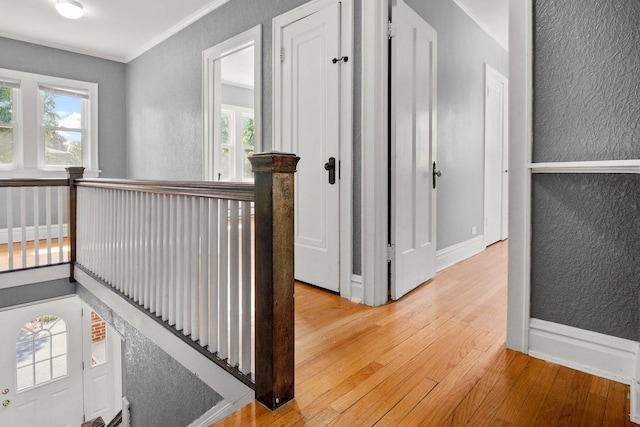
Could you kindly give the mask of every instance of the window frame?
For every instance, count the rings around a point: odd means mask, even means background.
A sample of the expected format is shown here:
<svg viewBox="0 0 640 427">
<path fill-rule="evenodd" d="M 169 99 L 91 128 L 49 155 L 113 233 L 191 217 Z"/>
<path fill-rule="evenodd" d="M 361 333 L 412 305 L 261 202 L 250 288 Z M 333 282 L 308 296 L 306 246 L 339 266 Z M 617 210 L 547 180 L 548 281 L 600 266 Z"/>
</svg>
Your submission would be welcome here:
<svg viewBox="0 0 640 427">
<path fill-rule="evenodd" d="M 227 144 L 219 143 L 220 149 L 225 147 L 229 149 L 231 167 L 229 173 L 230 177 L 230 181 L 241 182 L 254 182 L 254 177 L 244 178 L 244 162 L 245 158 L 244 154 L 245 148 L 243 142 L 243 134 L 244 126 L 243 122 L 245 118 L 251 118 L 254 122 L 254 152 L 256 152 L 255 129 L 255 109 L 235 105 L 225 104 L 221 104 L 221 116 L 227 115 L 230 116 L 229 123 L 229 138 Z"/>
<path fill-rule="evenodd" d="M 254 106 L 253 110 L 254 128 L 254 152 L 258 153 L 262 148 L 261 124 L 262 112 L 262 57 L 261 52 L 262 26 L 259 25 L 203 51 L 203 142 L 203 180 L 217 181 L 221 169 L 219 160 L 221 151 L 220 122 L 223 108 L 221 92 L 221 60 L 225 57 L 252 46 L 254 47 Z M 235 165 L 240 161 L 236 159 Z M 249 182 L 253 180 L 243 180 Z"/>
<path fill-rule="evenodd" d="M 20 121 L 21 103 L 20 97 L 21 93 L 19 89 L 20 85 L 20 81 L 0 77 L 0 87 L 10 88 L 12 91 L 12 123 L 0 123 L 0 128 L 11 128 L 13 131 L 13 160 L 11 164 L 0 164 L 0 171 L 14 168 L 21 165 L 19 161 L 21 158 L 21 147 L 18 143 L 21 138 L 21 126 L 19 126 Z"/>
<path fill-rule="evenodd" d="M 47 178 L 66 177 L 65 166 L 46 165 L 45 158 L 45 146 L 44 127 L 42 122 L 44 95 L 44 88 L 61 91 L 59 93 L 74 94 L 81 98 L 81 110 L 83 124 L 82 159 L 82 165 L 85 169 L 84 177 L 98 177 L 100 173 L 98 155 L 98 84 L 90 82 L 69 79 L 0 68 L 0 81 L 18 82 L 19 88 L 14 90 L 14 127 L 18 131 L 14 133 L 14 156 L 12 165 L 0 165 L 0 178 Z M 64 129 L 66 131 L 79 132 L 79 129 Z"/>
</svg>

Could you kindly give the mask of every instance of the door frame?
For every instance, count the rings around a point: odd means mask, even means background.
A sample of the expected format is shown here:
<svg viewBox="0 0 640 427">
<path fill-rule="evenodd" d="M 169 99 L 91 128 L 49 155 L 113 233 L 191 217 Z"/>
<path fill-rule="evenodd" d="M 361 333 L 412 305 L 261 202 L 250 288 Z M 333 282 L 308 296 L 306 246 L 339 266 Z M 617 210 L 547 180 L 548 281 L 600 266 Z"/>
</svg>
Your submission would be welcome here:
<svg viewBox="0 0 640 427">
<path fill-rule="evenodd" d="M 340 229 L 338 235 L 340 240 L 339 245 L 340 295 L 345 298 L 359 302 L 359 284 L 357 280 L 352 280 L 353 262 L 353 242 L 352 234 L 353 212 L 353 180 L 352 176 L 353 130 L 353 60 L 340 65 L 340 91 L 341 95 L 340 104 L 341 116 L 340 131 L 340 170 L 339 175 L 340 189 L 339 223 Z M 341 15 L 341 53 L 353 59 L 354 22 L 353 13 L 353 0 L 314 0 L 274 18 L 272 25 L 272 66 L 273 86 L 272 121 L 273 125 L 272 136 L 272 150 L 281 150 L 281 135 L 282 77 L 279 52 L 282 38 L 282 29 L 290 24 L 336 3 L 342 3 Z"/>
<path fill-rule="evenodd" d="M 531 236 L 531 179 L 530 166 L 532 158 L 533 77 L 533 0 L 511 0 L 509 6 L 509 77 L 510 81 L 509 102 L 510 107 L 509 120 L 509 241 L 509 255 L 507 322 L 507 348 L 527 353 L 529 349 L 530 298 Z"/>
<path fill-rule="evenodd" d="M 361 119 L 361 249 L 361 301 L 368 305 L 375 306 L 386 304 L 388 297 L 388 276 L 387 253 L 389 210 L 388 179 L 388 119 L 389 101 L 388 90 L 389 76 L 388 69 L 389 57 L 387 25 L 390 15 L 390 0 L 368 0 L 362 2 L 361 95 L 362 114 Z"/>
<path fill-rule="evenodd" d="M 499 240 L 507 239 L 508 233 L 505 221 L 505 209 L 508 213 L 508 196 L 505 191 L 508 184 L 508 174 L 502 171 L 508 170 L 508 151 L 509 137 L 508 132 L 509 128 L 508 121 L 508 78 L 503 75 L 486 63 L 485 62 L 484 97 L 485 108 L 484 115 L 485 124 L 484 135 L 485 159 L 484 164 L 485 169 L 484 174 L 484 207 L 483 211 L 484 225 L 486 228 L 487 208 L 487 195 L 489 191 L 487 183 L 488 165 L 487 148 L 487 102 L 488 80 L 490 77 L 502 83 L 503 87 L 503 93 L 502 100 L 503 104 L 502 117 L 502 133 L 503 137 L 500 149 L 500 166 L 501 170 L 500 189 L 500 196 L 501 200 Z M 505 203 L 505 194 L 506 196 L 507 203 Z"/>
</svg>

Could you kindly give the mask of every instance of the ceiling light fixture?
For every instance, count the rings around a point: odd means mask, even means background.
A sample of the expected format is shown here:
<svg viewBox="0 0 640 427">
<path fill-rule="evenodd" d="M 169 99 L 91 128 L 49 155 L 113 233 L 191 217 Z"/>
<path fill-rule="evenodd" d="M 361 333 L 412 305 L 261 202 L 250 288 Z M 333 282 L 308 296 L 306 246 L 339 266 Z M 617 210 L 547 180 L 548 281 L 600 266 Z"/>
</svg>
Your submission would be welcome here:
<svg viewBox="0 0 640 427">
<path fill-rule="evenodd" d="M 82 4 L 76 1 L 72 0 L 56 0 L 56 9 L 60 15 L 66 18 L 71 19 L 76 19 L 80 18 L 83 14 L 83 8 Z"/>
</svg>

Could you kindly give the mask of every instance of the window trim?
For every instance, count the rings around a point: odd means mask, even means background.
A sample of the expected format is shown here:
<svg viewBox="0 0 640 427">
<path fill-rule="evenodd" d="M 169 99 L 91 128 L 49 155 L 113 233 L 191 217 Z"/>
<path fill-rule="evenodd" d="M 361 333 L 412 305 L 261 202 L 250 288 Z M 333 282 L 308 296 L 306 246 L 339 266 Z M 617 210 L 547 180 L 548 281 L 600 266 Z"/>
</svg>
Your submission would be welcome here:
<svg viewBox="0 0 640 427">
<path fill-rule="evenodd" d="M 69 79 L 0 68 L 0 81 L 18 82 L 20 87 L 14 90 L 14 127 L 18 132 L 14 136 L 14 161 L 12 165 L 0 166 L 0 178 L 31 178 L 66 177 L 65 166 L 57 166 L 45 165 L 44 134 L 42 124 L 42 116 L 43 88 L 56 90 L 60 94 L 77 96 L 82 99 L 82 112 L 85 132 L 82 147 L 83 165 L 85 169 L 84 177 L 95 177 L 99 176 L 98 141 L 98 84 L 90 82 Z"/>
<path fill-rule="evenodd" d="M 221 116 L 227 114 L 231 117 L 229 128 L 229 140 L 226 145 L 229 149 L 231 154 L 233 166 L 230 171 L 231 181 L 238 182 L 254 182 L 253 177 L 249 178 L 244 178 L 244 157 L 243 153 L 245 148 L 242 141 L 243 133 L 243 118 L 250 117 L 254 122 L 254 152 L 256 152 L 255 133 L 255 109 L 229 104 L 221 104 Z M 222 141 L 219 142 L 219 148 L 223 147 Z M 233 132 L 231 129 L 233 126 Z"/>
<path fill-rule="evenodd" d="M 260 152 L 262 148 L 262 65 L 261 52 L 262 26 L 259 25 L 205 50 L 202 55 L 203 73 L 203 180 L 215 181 L 220 170 L 218 162 L 220 149 L 220 139 L 214 136 L 220 131 L 220 127 L 215 118 L 221 118 L 222 108 L 221 89 L 214 89 L 221 87 L 220 68 L 220 59 L 253 45 L 254 49 L 254 132 L 254 153 Z"/>
</svg>

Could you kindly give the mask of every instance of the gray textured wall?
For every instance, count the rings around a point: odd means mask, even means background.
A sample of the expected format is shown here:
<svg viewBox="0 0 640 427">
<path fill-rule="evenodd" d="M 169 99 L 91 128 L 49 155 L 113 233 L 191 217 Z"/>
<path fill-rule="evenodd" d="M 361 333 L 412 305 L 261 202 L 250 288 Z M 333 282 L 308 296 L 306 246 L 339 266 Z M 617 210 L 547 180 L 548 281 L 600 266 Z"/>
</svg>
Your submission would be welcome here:
<svg viewBox="0 0 640 427">
<path fill-rule="evenodd" d="M 633 0 L 575 0 L 568 2 L 538 0 L 536 4 L 535 65 L 535 109 L 533 158 L 535 162 L 625 159 L 640 158 L 640 97 L 640 2 Z"/>
<path fill-rule="evenodd" d="M 306 0 L 281 0 L 265 2 L 250 0 L 234 0 L 216 10 L 134 60 L 127 65 L 127 174 L 129 178 L 181 180 L 197 180 L 202 178 L 202 145 L 203 141 L 202 104 L 202 51 L 261 23 L 263 32 L 262 47 L 262 142 L 264 150 L 271 147 L 271 22 L 273 18 L 306 2 Z"/>
<path fill-rule="evenodd" d="M 34 302 L 57 297 L 74 294 L 76 290 L 76 284 L 71 282 L 67 279 L 60 279 L 58 280 L 0 289 L 0 309 Z"/>
<path fill-rule="evenodd" d="M 82 286 L 78 285 L 77 294 L 124 337 L 124 358 L 123 367 L 124 371 L 126 395 L 130 403 L 131 425 L 137 427 L 185 427 L 221 401 L 221 397 L 192 373 L 156 345 L 142 333 L 124 320 Z"/>
<path fill-rule="evenodd" d="M 4 68 L 90 82 L 98 83 L 99 145 L 99 164 L 102 171 L 101 177 L 126 178 L 125 160 L 126 132 L 125 100 L 126 76 L 125 64 L 9 39 L 0 37 L 0 68 Z"/>
<path fill-rule="evenodd" d="M 565 2 L 537 0 L 535 4 L 534 129 L 533 153 L 535 161 L 567 161 L 639 158 L 640 153 L 639 137 L 640 89 L 640 4 L 635 0 L 604 1 L 584 0 Z M 532 206 L 532 291 L 531 312 L 533 317 L 638 341 L 638 279 L 640 275 L 640 247 L 637 237 L 640 227 L 638 214 L 640 178 L 636 175 L 584 175 L 534 176 Z"/>
<path fill-rule="evenodd" d="M 309 0 L 280 0 L 265 2 L 246 0 L 236 0 L 223 6 L 144 54 L 127 65 L 127 173 L 129 178 L 195 180 L 201 179 L 202 175 L 202 51 L 262 23 L 262 148 L 267 151 L 271 146 L 272 90 L 272 18 L 305 3 Z M 354 231 L 354 273 L 360 274 L 360 138 L 360 56 L 361 0 L 354 0 L 355 35 L 354 46 L 354 139 L 353 144 L 354 166 Z"/>
<path fill-rule="evenodd" d="M 502 74 L 508 77 L 508 53 L 451 0 L 405 0 L 408 4 L 438 32 L 438 93 L 437 112 L 438 116 L 437 151 L 438 169 L 443 170 L 443 177 L 438 180 L 437 209 L 437 248 L 442 249 L 472 238 L 471 228 L 476 225 L 478 234 L 483 234 L 484 184 L 484 63 L 488 64 Z"/>
</svg>

